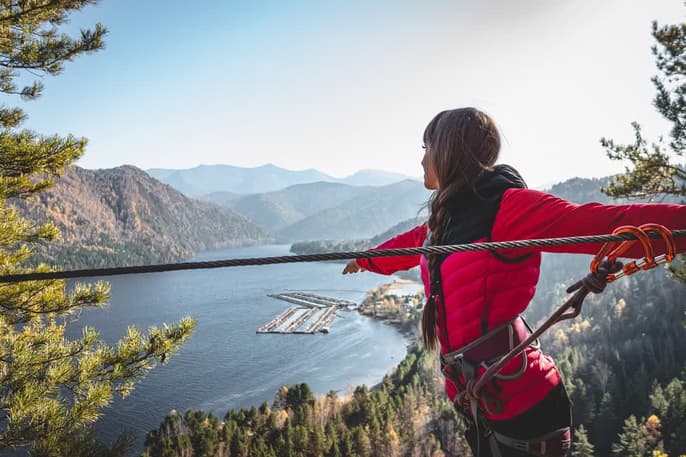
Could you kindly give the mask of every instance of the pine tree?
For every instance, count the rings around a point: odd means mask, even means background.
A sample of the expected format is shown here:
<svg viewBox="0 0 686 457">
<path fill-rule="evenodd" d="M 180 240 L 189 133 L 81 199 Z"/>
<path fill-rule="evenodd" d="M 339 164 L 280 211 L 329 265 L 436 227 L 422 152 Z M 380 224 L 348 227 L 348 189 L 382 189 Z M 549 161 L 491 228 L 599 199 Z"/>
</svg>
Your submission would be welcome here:
<svg viewBox="0 0 686 457">
<path fill-rule="evenodd" d="M 601 400 L 598 413 L 593 422 L 591 430 L 594 438 L 599 455 L 608 455 L 610 451 L 610 438 L 615 435 L 622 420 L 618 418 L 616 412 L 617 407 L 615 402 L 611 393 L 605 392 Z"/>
<path fill-rule="evenodd" d="M 636 122 L 632 123 L 635 135 L 634 144 L 620 145 L 609 139 L 601 139 L 602 146 L 606 148 L 608 156 L 614 160 L 625 160 L 630 162 L 632 168 L 627 167 L 624 173 L 617 176 L 615 181 L 602 190 L 607 194 L 614 197 L 648 197 L 669 195 L 686 197 L 686 172 L 685 163 L 673 163 L 670 156 L 674 155 L 679 160 L 684 157 L 686 149 L 686 23 L 659 26 L 654 21 L 652 35 L 658 43 L 652 49 L 661 76 L 654 76 L 652 80 L 657 90 L 653 103 L 660 113 L 672 123 L 671 140 L 667 146 L 662 139 L 649 145 L 642 134 L 640 125 Z M 670 268 L 677 279 L 686 282 L 686 268 Z M 686 258 L 681 255 L 682 264 Z"/>
<path fill-rule="evenodd" d="M 92 438 L 87 427 L 100 416 L 102 408 L 110 404 L 113 394 L 127 395 L 133 386 L 156 361 L 162 362 L 190 336 L 194 322 L 184 318 L 179 324 L 150 329 L 147 334 L 132 327 L 114 347 L 103 344 L 96 329 L 86 328 L 79 339 L 66 340 L 65 330 L 71 315 L 85 307 L 102 307 L 109 298 L 109 285 L 102 282 L 88 285 L 77 284 L 67 292 L 64 281 L 38 281 L 0 285 L 0 444 L 0 449 L 11 447 L 29 447 L 33 455 L 67 455 L 75 448 L 74 440 L 80 438 L 86 442 Z M 50 270 L 44 264 L 33 270 L 26 265 L 35 244 L 52 241 L 59 235 L 53 223 L 39 226 L 23 218 L 12 205 L 12 200 L 32 197 L 52 184 L 65 168 L 81 156 L 87 140 L 70 136 L 46 136 L 20 127 L 27 117 L 20 108 L 0 105 L 0 275 Z M 40 96 L 43 87 L 39 80 L 20 88 L 17 82 L 26 76 L 59 75 L 65 62 L 102 48 L 106 30 L 100 23 L 73 38 L 59 31 L 72 14 L 97 0 L 19 0 L 0 2 L 0 92 L 10 99 L 17 96 L 30 101 Z"/>
<path fill-rule="evenodd" d="M 356 454 L 361 457 L 370 457 L 372 449 L 370 439 L 365 429 L 359 426 L 353 428 L 352 432 L 353 434 L 353 444 Z"/>
<path fill-rule="evenodd" d="M 594 457 L 594 446 L 590 442 L 588 438 L 586 431 L 582 423 L 576 431 L 572 451 L 572 457 Z"/>
<path fill-rule="evenodd" d="M 620 442 L 613 446 L 613 451 L 614 453 L 624 457 L 644 457 L 647 447 L 646 438 L 641 426 L 634 415 L 631 415 L 625 422 L 622 432 L 618 437 Z"/>
<path fill-rule="evenodd" d="M 686 448 L 686 422 L 683 417 L 686 417 L 686 382 L 674 377 L 664 389 L 658 384 L 654 388 L 653 392 L 650 396 L 652 406 L 655 412 L 662 420 L 662 432 L 664 439 L 666 449 L 671 452 L 680 455 Z"/>
</svg>

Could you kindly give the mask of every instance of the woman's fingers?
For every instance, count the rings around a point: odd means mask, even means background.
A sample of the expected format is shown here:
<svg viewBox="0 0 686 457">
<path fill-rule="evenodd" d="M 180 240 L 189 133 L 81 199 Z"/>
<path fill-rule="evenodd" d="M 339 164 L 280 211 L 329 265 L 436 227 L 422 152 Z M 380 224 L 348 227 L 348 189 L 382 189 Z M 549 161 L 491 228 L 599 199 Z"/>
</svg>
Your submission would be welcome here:
<svg viewBox="0 0 686 457">
<path fill-rule="evenodd" d="M 349 262 L 346 265 L 342 273 L 343 274 L 357 273 L 358 272 L 363 270 L 363 268 L 359 266 L 359 265 L 355 259 L 354 259 Z"/>
<path fill-rule="evenodd" d="M 355 267 L 356 265 L 356 261 L 353 259 L 352 261 L 348 262 L 344 268 L 343 272 L 341 273 L 346 274 L 357 272 L 356 271 Z"/>
</svg>

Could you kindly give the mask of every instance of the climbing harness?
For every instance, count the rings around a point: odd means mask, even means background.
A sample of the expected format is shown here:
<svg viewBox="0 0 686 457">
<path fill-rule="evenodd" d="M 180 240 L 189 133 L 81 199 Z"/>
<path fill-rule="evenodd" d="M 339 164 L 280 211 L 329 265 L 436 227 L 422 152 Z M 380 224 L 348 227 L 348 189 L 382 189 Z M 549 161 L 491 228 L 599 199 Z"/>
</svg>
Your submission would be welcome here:
<svg viewBox="0 0 686 457">
<path fill-rule="evenodd" d="M 465 346 L 440 356 L 443 374 L 460 390 L 454 401 L 456 409 L 470 418 L 476 428 L 478 443 L 480 423 L 485 429 L 484 436 L 488 436 L 492 454 L 496 457 L 502 456 L 497 443 L 542 457 L 566 455 L 571 442 L 571 432 L 568 426 L 545 435 L 526 440 L 509 437 L 495 431 L 484 413 L 495 415 L 502 411 L 504 405 L 497 395 L 497 379 L 516 379 L 524 374 L 527 364 L 526 347 L 539 348 L 539 336 L 556 323 L 579 315 L 584 300 L 589 293 L 601 293 L 608 283 L 641 270 L 647 270 L 674 259 L 676 252 L 673 232 L 658 224 L 644 224 L 639 227 L 623 226 L 616 229 L 612 235 L 630 235 L 631 239 L 619 242 L 615 241 L 606 242 L 590 263 L 591 272 L 584 278 L 568 288 L 567 293 L 574 293 L 557 311 L 536 330 L 532 331 L 520 316 L 494 329 Z M 624 265 L 616 259 L 638 241 L 646 256 Z M 522 357 L 522 367 L 515 374 L 503 375 L 498 372 L 515 357 Z M 650 238 L 663 238 L 667 252 L 656 257 Z M 433 299 L 441 300 L 440 291 L 432 286 Z M 486 369 L 481 376 L 476 376 L 479 367 Z"/>
<path fill-rule="evenodd" d="M 426 246 L 411 248 L 336 252 L 317 254 L 231 259 L 211 261 L 187 262 L 120 267 L 22 273 L 0 275 L 0 283 L 14 283 L 30 281 L 68 279 L 87 277 L 95 277 L 188 270 L 289 263 L 355 259 L 381 257 L 403 256 L 424 254 L 443 255 L 459 252 L 469 252 L 491 250 L 533 248 L 542 248 L 563 245 L 616 242 L 635 239 L 635 235 L 630 233 L 617 233 L 614 234 L 507 241 L 448 245 Z M 671 231 L 673 237 L 686 236 L 686 229 Z M 659 234 L 649 233 L 650 238 L 661 238 Z"/>
<path fill-rule="evenodd" d="M 456 350 L 440 355 L 442 372 L 461 389 L 458 402 L 466 399 L 466 383 L 459 379 L 461 375 L 464 380 L 475 379 L 479 368 L 488 369 L 490 365 L 497 361 L 505 354 L 512 350 L 533 332 L 522 316 L 517 316 L 516 318 L 494 329 L 470 343 Z M 483 402 L 482 406 L 485 411 L 492 415 L 501 413 L 503 408 L 502 402 L 498 398 L 487 393 L 485 397 L 482 395 Z M 511 380 L 519 378 L 525 371 L 527 362 L 526 355 L 523 351 L 515 355 L 521 357 L 522 363 L 516 372 L 511 374 L 503 374 L 497 373 L 493 374 L 493 379 Z M 540 343 L 537 339 L 531 342 L 528 346 L 536 349 L 540 348 Z"/>
</svg>

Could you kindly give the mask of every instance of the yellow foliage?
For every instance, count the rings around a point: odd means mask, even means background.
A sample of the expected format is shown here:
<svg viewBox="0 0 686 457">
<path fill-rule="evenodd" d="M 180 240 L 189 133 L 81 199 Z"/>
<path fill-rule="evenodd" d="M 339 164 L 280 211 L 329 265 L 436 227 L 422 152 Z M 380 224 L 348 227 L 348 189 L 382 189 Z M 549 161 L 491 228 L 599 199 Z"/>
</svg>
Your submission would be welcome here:
<svg viewBox="0 0 686 457">
<path fill-rule="evenodd" d="M 566 345 L 568 343 L 569 339 L 564 330 L 560 329 L 559 329 L 555 332 L 554 339 L 554 344 L 560 346 Z"/>
<path fill-rule="evenodd" d="M 626 306 L 626 302 L 623 298 L 618 300 L 618 301 L 614 307 L 614 313 L 616 318 L 620 318 Z"/>
<path fill-rule="evenodd" d="M 280 410 L 276 415 L 275 420 L 277 427 L 281 428 L 289 417 L 288 412 L 285 410 Z"/>
<path fill-rule="evenodd" d="M 581 333 L 583 331 L 587 330 L 591 325 L 590 321 L 588 319 L 584 319 L 584 320 L 575 323 L 570 326 L 570 331 L 577 333 Z"/>
<path fill-rule="evenodd" d="M 400 441 L 398 436 L 395 430 L 391 424 L 388 424 L 386 431 L 386 436 L 387 440 L 390 444 L 390 445 L 395 447 L 400 445 Z"/>
</svg>

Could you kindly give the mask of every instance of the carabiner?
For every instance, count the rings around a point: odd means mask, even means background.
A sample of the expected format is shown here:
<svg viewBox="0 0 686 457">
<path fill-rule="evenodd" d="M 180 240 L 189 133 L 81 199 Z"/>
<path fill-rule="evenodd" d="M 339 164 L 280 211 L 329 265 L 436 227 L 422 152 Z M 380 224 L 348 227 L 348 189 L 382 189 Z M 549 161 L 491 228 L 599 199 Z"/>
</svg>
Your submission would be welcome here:
<svg viewBox="0 0 686 457">
<path fill-rule="evenodd" d="M 645 258 L 640 260 L 646 264 L 654 263 L 653 254 L 653 248 L 649 236 L 642 230 L 634 226 L 621 226 L 613 231 L 613 235 L 628 233 L 633 235 L 637 238 L 620 242 L 608 242 L 603 245 L 598 253 L 591 262 L 590 268 L 593 273 L 597 273 L 599 266 L 606 256 L 609 263 L 614 263 L 616 259 L 638 241 L 642 246 L 645 253 Z M 621 272 L 617 273 L 611 273 L 606 276 L 607 282 L 611 282 L 623 276 L 632 274 L 641 269 L 635 261 L 624 266 Z"/>
<path fill-rule="evenodd" d="M 666 248 L 666 252 L 654 258 L 654 265 L 651 267 L 641 267 L 644 269 L 652 268 L 660 264 L 672 261 L 674 259 L 676 252 L 676 244 L 672 232 L 663 225 L 652 223 L 648 223 L 640 226 L 640 229 L 646 232 L 654 232 L 659 234 L 665 242 Z"/>
</svg>

